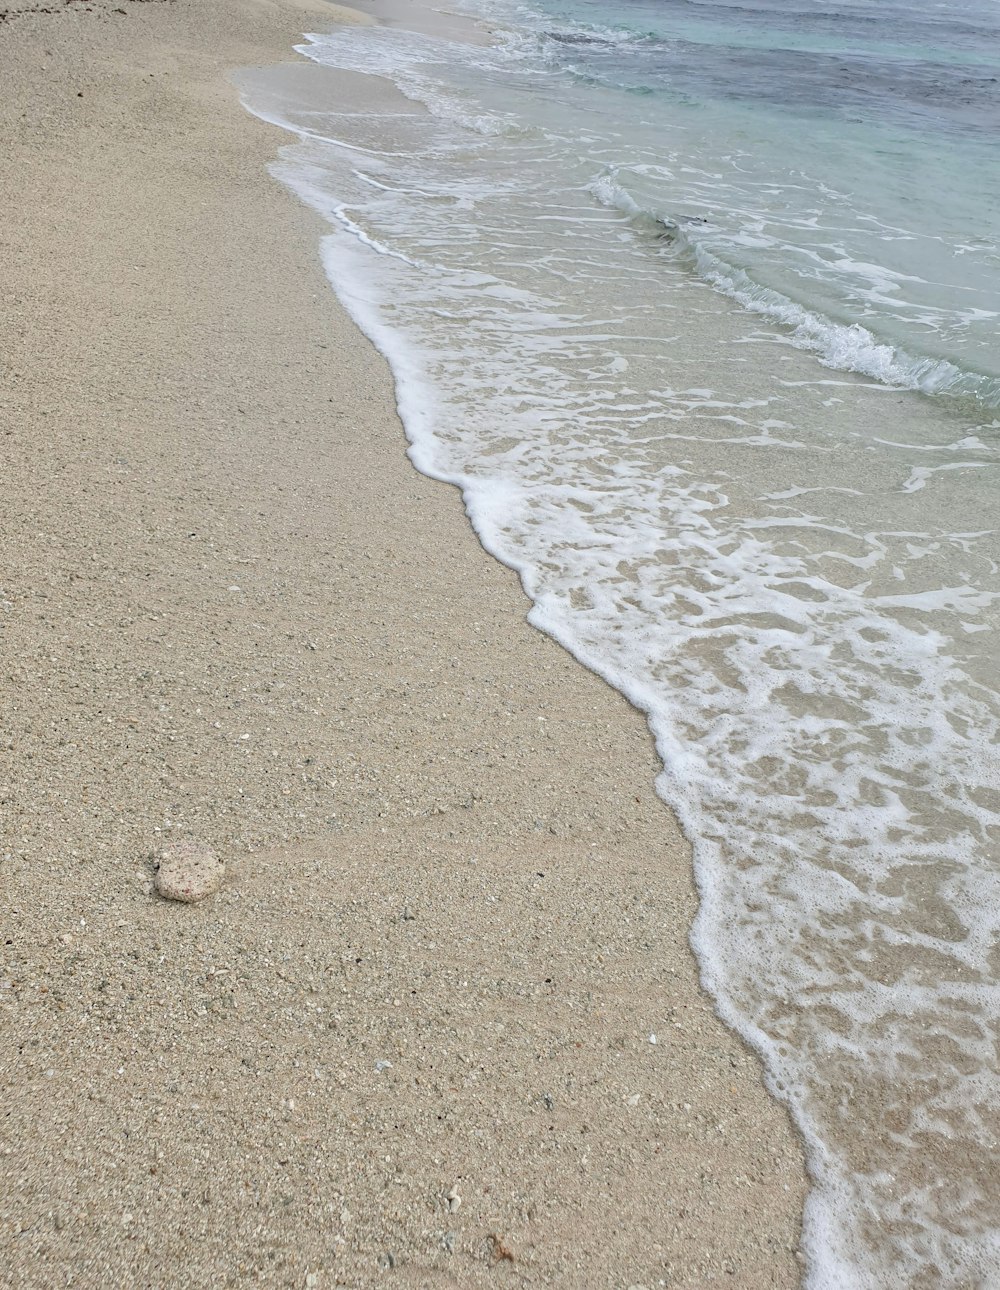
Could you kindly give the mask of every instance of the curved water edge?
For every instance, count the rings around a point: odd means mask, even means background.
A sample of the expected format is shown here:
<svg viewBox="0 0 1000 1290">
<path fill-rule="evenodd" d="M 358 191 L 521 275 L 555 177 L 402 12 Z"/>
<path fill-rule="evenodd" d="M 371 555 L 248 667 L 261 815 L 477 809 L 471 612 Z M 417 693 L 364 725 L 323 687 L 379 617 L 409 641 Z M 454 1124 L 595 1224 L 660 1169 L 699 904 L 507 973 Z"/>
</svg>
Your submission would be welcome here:
<svg viewBox="0 0 1000 1290">
<path fill-rule="evenodd" d="M 514 488 L 450 469 L 440 461 L 434 436 L 435 398 L 422 366 L 407 359 L 367 298 L 363 280 L 346 268 L 342 244 L 335 237 L 324 244 L 324 262 L 339 297 L 359 327 L 388 359 L 396 382 L 398 407 L 410 444 L 409 457 L 423 474 L 460 488 L 473 527 L 486 551 L 517 572 L 533 607 L 527 616 L 532 625 L 556 639 L 568 652 L 618 690 L 647 717 L 664 770 L 656 783 L 659 793 L 677 815 L 694 849 L 695 873 L 702 905 L 691 936 L 704 986 L 714 999 L 720 1016 L 764 1058 L 768 1087 L 789 1108 L 806 1144 L 808 1164 L 814 1183 L 804 1214 L 804 1247 L 808 1255 L 808 1286 L 813 1290 L 880 1289 L 887 1284 L 884 1271 L 864 1272 L 872 1251 L 845 1231 L 843 1216 L 864 1206 L 873 1215 L 886 1209 L 885 1176 L 866 1180 L 874 1195 L 859 1197 L 859 1178 L 845 1176 L 843 1165 L 816 1128 L 799 1074 L 786 1060 L 790 1051 L 776 1045 L 774 1035 L 748 1018 L 726 972 L 717 962 L 720 944 L 733 939 L 732 916 L 741 895 L 745 906 L 755 904 L 755 882 L 737 884 L 748 889 L 737 894 L 716 840 L 718 825 L 695 799 L 692 786 L 700 781 L 707 794 L 710 767 L 693 768 L 690 743 L 680 737 L 672 720 L 663 720 L 663 691 L 642 680 L 628 663 L 610 659 L 605 642 L 590 648 L 560 595 L 551 593 L 535 562 L 518 556 L 509 543 L 509 516 L 520 501 Z M 923 1264 L 930 1256 L 942 1273 L 953 1263 L 957 1285 L 970 1263 L 949 1257 L 948 1240 L 928 1230 L 922 1238 L 909 1234 L 914 1259 Z M 1000 1243 L 991 1235 L 974 1261 L 983 1273 L 1000 1262 Z M 730 945 L 733 960 L 745 958 L 745 946 L 739 940 Z M 838 891 L 828 906 L 837 910 L 844 898 Z M 901 1211 L 897 1217 L 904 1228 L 912 1226 Z M 988 1013 L 996 1001 L 984 998 L 984 1011 Z M 753 833 L 752 827 L 745 824 L 736 832 Z M 899 1022 L 886 1008 L 887 1021 Z M 812 983 L 799 983 L 807 994 Z"/>
<path fill-rule="evenodd" d="M 992 515 L 1000 456 L 995 421 L 977 425 L 960 400 L 932 398 L 832 372 L 781 330 L 725 298 L 690 263 L 695 251 L 680 210 L 665 244 L 645 215 L 593 200 L 594 158 L 615 178 L 622 141 L 597 129 L 609 103 L 569 99 L 523 51 L 451 49 L 411 34 L 368 28 L 303 46 L 314 63 L 385 78 L 370 97 L 337 99 L 338 72 L 299 95 L 247 90 L 248 107 L 298 134 L 276 173 L 339 230 L 324 241 L 324 264 L 343 304 L 391 363 L 415 466 L 459 487 L 483 545 L 519 573 L 533 604 L 530 619 L 646 712 L 665 768 L 657 784 L 693 840 L 701 906 L 692 941 L 722 1017 L 762 1052 L 773 1089 L 790 1105 L 807 1141 L 815 1185 L 805 1215 L 811 1287 L 990 1284 L 1000 1203 L 991 1157 L 1000 1125 L 996 1049 L 1000 709 L 995 688 L 1000 556 Z"/>
</svg>

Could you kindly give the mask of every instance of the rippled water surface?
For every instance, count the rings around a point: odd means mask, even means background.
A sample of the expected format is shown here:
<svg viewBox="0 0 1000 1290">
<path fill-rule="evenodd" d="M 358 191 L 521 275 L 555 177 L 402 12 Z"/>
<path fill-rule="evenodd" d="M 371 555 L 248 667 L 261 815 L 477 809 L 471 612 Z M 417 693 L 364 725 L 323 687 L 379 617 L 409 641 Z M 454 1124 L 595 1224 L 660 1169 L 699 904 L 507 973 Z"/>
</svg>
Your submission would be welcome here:
<svg viewBox="0 0 1000 1290">
<path fill-rule="evenodd" d="M 247 105 L 294 132 L 276 172 L 331 222 L 323 253 L 339 296 L 391 361 L 415 464 L 462 486 L 470 516 L 487 547 L 519 570 L 534 604 L 532 619 L 647 711 L 665 767 L 658 785 L 692 838 L 702 903 L 692 942 L 721 1013 L 753 1043 L 806 1138 L 814 1181 L 805 1224 L 812 1287 L 1000 1287 L 1000 1082 L 997 1052 L 1000 955 L 1000 772 L 998 475 L 996 173 L 987 145 L 996 30 L 983 5 L 886 7 L 804 4 L 635 3 L 626 9 L 575 1 L 558 9 L 492 8 L 475 41 L 386 24 L 309 37 L 304 65 L 244 77 Z M 949 185 L 928 191 L 911 165 L 922 137 L 925 173 Z"/>
</svg>

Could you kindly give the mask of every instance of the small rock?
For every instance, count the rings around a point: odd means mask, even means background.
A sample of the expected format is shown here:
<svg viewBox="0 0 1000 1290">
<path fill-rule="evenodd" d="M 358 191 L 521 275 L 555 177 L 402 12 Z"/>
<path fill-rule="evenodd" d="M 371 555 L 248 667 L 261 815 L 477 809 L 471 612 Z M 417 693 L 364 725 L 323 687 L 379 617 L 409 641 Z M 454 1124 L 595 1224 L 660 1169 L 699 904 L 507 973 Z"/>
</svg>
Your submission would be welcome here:
<svg viewBox="0 0 1000 1290">
<path fill-rule="evenodd" d="M 209 848 L 189 840 L 182 840 L 170 845 L 161 855 L 155 881 L 156 890 L 165 898 L 187 903 L 197 902 L 216 892 L 221 887 L 225 870 L 223 861 Z"/>
<path fill-rule="evenodd" d="M 460 1207 L 462 1203 L 462 1198 L 458 1193 L 456 1188 L 453 1187 L 446 1197 L 447 1204 L 449 1212 L 456 1212 Z"/>
</svg>

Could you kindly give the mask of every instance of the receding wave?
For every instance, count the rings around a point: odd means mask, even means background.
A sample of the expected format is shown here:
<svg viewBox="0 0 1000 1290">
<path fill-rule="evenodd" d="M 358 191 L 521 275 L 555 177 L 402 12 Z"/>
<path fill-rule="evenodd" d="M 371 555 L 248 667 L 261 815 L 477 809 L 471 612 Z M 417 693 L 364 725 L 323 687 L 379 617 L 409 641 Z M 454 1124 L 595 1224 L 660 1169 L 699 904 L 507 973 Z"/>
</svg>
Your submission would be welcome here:
<svg viewBox="0 0 1000 1290">
<path fill-rule="evenodd" d="M 588 188 L 601 204 L 627 214 L 637 225 L 666 240 L 700 277 L 748 310 L 777 324 L 796 348 L 813 352 L 824 366 L 861 375 L 897 388 L 972 400 L 988 411 L 1000 410 L 1000 381 L 995 377 L 964 370 L 947 359 L 909 354 L 906 350 L 881 340 L 862 324 L 840 324 L 810 310 L 776 290 L 754 281 L 746 271 L 730 264 L 701 245 L 689 231 L 693 223 L 641 207 L 611 174 L 602 174 Z"/>
</svg>

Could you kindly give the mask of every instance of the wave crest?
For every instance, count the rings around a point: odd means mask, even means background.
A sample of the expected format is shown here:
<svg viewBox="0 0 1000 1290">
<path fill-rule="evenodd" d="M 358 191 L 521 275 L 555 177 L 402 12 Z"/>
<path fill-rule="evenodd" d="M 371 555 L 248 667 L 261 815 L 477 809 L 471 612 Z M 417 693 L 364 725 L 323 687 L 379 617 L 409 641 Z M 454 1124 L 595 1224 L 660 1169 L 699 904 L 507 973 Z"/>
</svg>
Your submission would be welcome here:
<svg viewBox="0 0 1000 1290">
<path fill-rule="evenodd" d="M 971 399 L 992 412 L 1000 407 L 1000 379 L 963 369 L 946 359 L 916 355 L 881 339 L 861 324 L 841 324 L 809 309 L 780 292 L 753 280 L 746 271 L 730 264 L 702 245 L 690 231 L 695 222 L 640 206 L 618 180 L 615 168 L 592 180 L 587 189 L 603 206 L 623 212 L 639 227 L 668 240 L 678 256 L 683 257 L 698 276 L 749 311 L 778 324 L 794 347 L 812 352 L 825 367 L 854 372 L 895 388 L 914 390 L 927 394 Z"/>
</svg>

